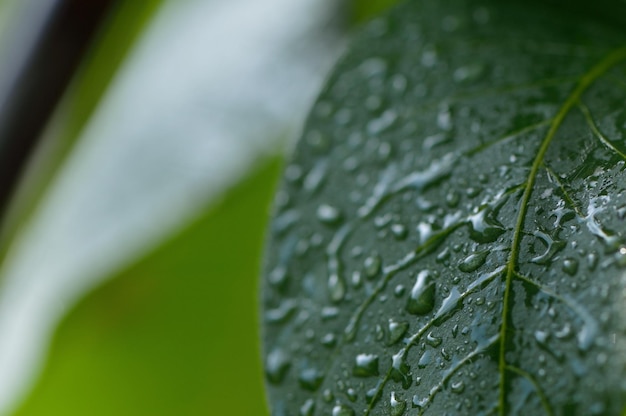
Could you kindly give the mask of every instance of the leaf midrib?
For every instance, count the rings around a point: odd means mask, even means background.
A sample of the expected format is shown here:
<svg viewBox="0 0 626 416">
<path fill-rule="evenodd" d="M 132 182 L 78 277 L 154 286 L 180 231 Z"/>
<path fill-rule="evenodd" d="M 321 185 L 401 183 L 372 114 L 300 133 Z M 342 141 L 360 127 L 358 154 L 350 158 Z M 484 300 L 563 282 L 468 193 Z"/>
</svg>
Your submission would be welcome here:
<svg viewBox="0 0 626 416">
<path fill-rule="evenodd" d="M 537 175 L 545 157 L 547 150 L 566 117 L 574 106 L 578 105 L 581 95 L 589 88 L 591 84 L 615 65 L 626 59 L 626 46 L 617 49 L 609 54 L 585 74 L 559 110 L 541 144 L 531 167 L 523 194 L 521 199 L 519 212 L 514 230 L 510 255 L 507 262 L 507 267 L 500 333 L 499 368 L 500 375 L 499 392 L 499 415 L 504 416 L 506 412 L 506 379 L 507 365 L 505 356 L 507 341 L 508 322 L 510 313 L 510 301 L 512 282 L 517 270 L 523 227 Z"/>
</svg>

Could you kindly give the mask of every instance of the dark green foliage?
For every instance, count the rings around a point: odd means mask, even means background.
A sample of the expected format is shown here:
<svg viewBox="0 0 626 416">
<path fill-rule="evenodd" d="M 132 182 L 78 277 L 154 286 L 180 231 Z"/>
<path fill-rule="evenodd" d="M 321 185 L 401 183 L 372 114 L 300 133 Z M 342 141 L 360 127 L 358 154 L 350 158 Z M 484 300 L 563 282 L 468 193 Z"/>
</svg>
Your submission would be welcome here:
<svg viewBox="0 0 626 416">
<path fill-rule="evenodd" d="M 415 0 L 370 23 L 335 70 L 314 108 L 278 195 L 263 284 L 264 346 L 270 403 L 273 415 L 505 415 L 619 415 L 626 405 L 626 183 L 626 34 L 621 27 L 577 12 L 571 14 L 532 3 Z"/>
</svg>

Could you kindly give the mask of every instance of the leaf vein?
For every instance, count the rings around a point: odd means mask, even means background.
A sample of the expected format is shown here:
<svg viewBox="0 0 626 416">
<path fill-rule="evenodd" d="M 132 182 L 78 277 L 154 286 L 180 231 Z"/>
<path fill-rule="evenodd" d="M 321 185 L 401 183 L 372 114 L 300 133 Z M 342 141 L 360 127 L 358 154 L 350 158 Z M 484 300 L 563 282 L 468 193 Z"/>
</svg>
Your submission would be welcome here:
<svg viewBox="0 0 626 416">
<path fill-rule="evenodd" d="M 502 312 L 502 320 L 500 332 L 501 341 L 499 355 L 500 380 L 499 397 L 499 415 L 504 416 L 506 413 L 506 370 L 507 365 L 505 353 L 506 355 L 507 338 L 512 286 L 512 280 L 515 274 L 519 257 L 520 247 L 523 227 L 537 175 L 549 147 L 566 117 L 574 106 L 578 103 L 583 92 L 587 90 L 591 84 L 616 64 L 626 59 L 626 46 L 615 50 L 594 66 L 584 75 L 559 110 L 539 148 L 530 170 L 526 187 L 522 196 L 513 236 L 511 250 L 508 261 Z"/>
</svg>

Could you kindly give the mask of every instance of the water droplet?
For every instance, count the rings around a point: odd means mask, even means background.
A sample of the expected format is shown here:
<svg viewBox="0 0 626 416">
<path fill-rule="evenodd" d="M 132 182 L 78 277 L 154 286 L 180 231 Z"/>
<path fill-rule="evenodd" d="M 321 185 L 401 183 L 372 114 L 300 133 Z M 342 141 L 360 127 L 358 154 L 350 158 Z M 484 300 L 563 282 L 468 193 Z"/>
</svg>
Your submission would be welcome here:
<svg viewBox="0 0 626 416">
<path fill-rule="evenodd" d="M 505 230 L 503 226 L 494 218 L 492 209 L 486 206 L 479 211 L 468 218 L 471 226 L 470 229 L 470 238 L 479 243 L 487 243 L 495 241 Z"/>
<path fill-rule="evenodd" d="M 431 67 L 434 66 L 437 62 L 438 59 L 437 52 L 436 48 L 432 45 L 429 45 L 425 46 L 421 57 L 421 64 L 427 67 Z"/>
<path fill-rule="evenodd" d="M 381 341 L 384 337 L 385 334 L 383 329 L 381 325 L 377 324 L 375 327 L 375 340 L 377 341 Z"/>
<path fill-rule="evenodd" d="M 440 109 L 440 110 L 437 116 L 437 126 L 443 130 L 448 131 L 452 130 L 453 125 L 452 122 L 452 117 L 450 107 L 444 104 Z"/>
<path fill-rule="evenodd" d="M 549 333 L 545 331 L 541 331 L 537 330 L 534 334 L 536 339 L 538 343 L 543 344 L 545 344 L 549 336 Z"/>
<path fill-rule="evenodd" d="M 266 369 L 266 376 L 269 381 L 274 384 L 278 384 L 282 382 L 286 373 L 290 366 L 290 359 L 283 350 L 279 349 L 275 349 L 268 354 L 266 358 L 265 371 Z"/>
<path fill-rule="evenodd" d="M 374 219 L 374 224 L 377 228 L 381 228 L 387 225 L 392 219 L 392 215 L 389 213 L 386 214 L 377 216 Z"/>
<path fill-rule="evenodd" d="M 317 212 L 317 216 L 319 220 L 323 223 L 330 225 L 334 225 L 338 223 L 341 218 L 341 213 L 339 209 L 327 204 L 323 204 L 318 207 Z"/>
<path fill-rule="evenodd" d="M 420 368 L 424 368 L 429 364 L 431 363 L 433 357 L 432 350 L 426 350 L 422 355 L 419 360 L 418 363 L 418 367 Z"/>
<path fill-rule="evenodd" d="M 392 356 L 392 366 L 391 370 L 389 374 L 392 380 L 396 381 L 401 383 L 404 389 L 408 389 L 412 382 L 410 371 L 410 368 L 406 360 L 406 349 L 404 348 L 399 351 L 399 352 Z"/>
<path fill-rule="evenodd" d="M 445 349 L 447 348 L 442 348 L 440 351 L 440 352 L 442 356 L 446 361 L 450 361 L 451 360 L 451 356 L 449 352 Z"/>
<path fill-rule="evenodd" d="M 450 258 L 451 252 L 449 247 L 446 247 L 437 255 L 436 260 L 438 263 L 442 263 L 447 261 Z"/>
<path fill-rule="evenodd" d="M 374 57 L 375 58 L 369 58 L 360 64 L 359 68 L 363 73 L 367 77 L 372 77 L 376 75 L 383 74 L 387 69 L 387 63 L 383 59 Z"/>
<path fill-rule="evenodd" d="M 561 240 L 557 240 L 552 236 L 546 233 L 536 230 L 533 234 L 541 240 L 546 246 L 544 253 L 531 259 L 531 262 L 543 265 L 550 264 L 555 254 L 566 246 L 566 242 Z"/>
<path fill-rule="evenodd" d="M 318 152 L 324 153 L 328 150 L 330 146 L 330 142 L 328 138 L 320 133 L 320 132 L 316 130 L 312 130 L 306 134 L 305 139 L 306 143 L 313 149 Z"/>
<path fill-rule="evenodd" d="M 335 334 L 331 333 L 327 333 L 322 337 L 321 342 L 325 347 L 331 348 L 335 346 L 337 342 L 337 339 Z"/>
<path fill-rule="evenodd" d="M 588 268 L 591 272 L 592 271 L 597 267 L 598 261 L 598 255 L 596 252 L 592 252 L 587 255 Z"/>
<path fill-rule="evenodd" d="M 487 257 L 489 253 L 488 251 L 480 251 L 471 254 L 459 263 L 458 268 L 463 272 L 470 273 L 476 270 L 485 263 Z"/>
<path fill-rule="evenodd" d="M 408 83 L 406 77 L 401 74 L 397 74 L 393 76 L 391 80 L 392 86 L 396 91 L 401 92 L 401 93 L 405 91 Z"/>
<path fill-rule="evenodd" d="M 392 392 L 391 395 L 390 399 L 391 415 L 394 416 L 401 416 L 404 414 L 406 407 L 406 401 L 397 396 L 395 392 Z"/>
<path fill-rule="evenodd" d="M 454 167 L 459 156 L 453 153 L 449 153 L 437 160 L 432 161 L 428 168 L 422 171 L 415 171 L 400 179 L 391 190 L 392 193 L 396 193 L 408 189 L 415 189 L 419 190 L 434 184 L 439 180 L 449 175 Z M 377 203 L 382 198 L 378 197 Z"/>
<path fill-rule="evenodd" d="M 474 82 L 481 78 L 484 75 L 486 67 L 483 63 L 472 63 L 458 68 L 454 71 L 453 76 L 454 81 L 461 84 L 465 83 Z"/>
<path fill-rule="evenodd" d="M 569 338 L 572 334 L 571 326 L 569 324 L 565 324 L 562 329 L 559 330 L 554 333 L 555 336 L 560 339 L 564 339 Z"/>
<path fill-rule="evenodd" d="M 358 399 L 356 391 L 352 388 L 348 388 L 350 389 L 347 389 L 346 394 L 347 398 L 352 402 L 354 402 Z"/>
<path fill-rule="evenodd" d="M 391 227 L 391 231 L 395 238 L 399 240 L 403 240 L 406 238 L 407 234 L 407 229 L 404 225 L 400 224 L 393 224 Z"/>
<path fill-rule="evenodd" d="M 448 132 L 440 133 L 432 135 L 427 137 L 423 140 L 422 145 L 423 149 L 428 151 L 438 146 L 451 142 L 454 136 Z"/>
<path fill-rule="evenodd" d="M 281 292 L 285 290 L 288 276 L 286 267 L 280 266 L 274 269 L 269 273 L 268 278 L 269 284 L 277 288 Z"/>
<path fill-rule="evenodd" d="M 378 118 L 372 119 L 367 125 L 367 130 L 370 135 L 374 136 L 378 135 L 392 126 L 396 120 L 397 120 L 398 116 L 394 110 L 387 110 Z"/>
<path fill-rule="evenodd" d="M 566 273 L 572 276 L 575 275 L 578 269 L 578 260 L 577 260 L 573 258 L 565 258 L 563 262 L 562 270 Z"/>
<path fill-rule="evenodd" d="M 417 409 L 417 414 L 421 415 L 422 413 L 424 401 L 420 399 L 418 395 L 417 394 L 413 396 L 412 401 L 412 407 L 413 409 Z"/>
<path fill-rule="evenodd" d="M 406 291 L 406 288 L 402 285 L 397 285 L 394 290 L 394 295 L 399 298 L 403 296 Z"/>
<path fill-rule="evenodd" d="M 460 381 L 452 382 L 450 386 L 451 391 L 455 393 L 459 394 L 463 392 L 465 388 L 465 385 L 463 381 L 462 380 Z"/>
<path fill-rule="evenodd" d="M 320 187 L 326 177 L 328 165 L 328 161 L 325 159 L 319 159 L 304 179 L 303 183 L 303 187 L 305 191 L 312 193 L 317 191 Z"/>
<path fill-rule="evenodd" d="M 332 412 L 332 416 L 355 416 L 355 413 L 353 409 L 345 405 L 342 404 L 338 404 L 333 407 Z"/>
<path fill-rule="evenodd" d="M 433 334 L 431 331 L 427 336 L 426 338 L 426 342 L 433 347 L 438 347 L 442 342 L 442 338 L 434 335 Z"/>
<path fill-rule="evenodd" d="M 407 312 L 417 315 L 423 315 L 429 313 L 434 308 L 436 287 L 434 279 L 431 272 L 424 270 L 417 275 L 416 282 L 409 296 L 406 307 Z"/>
<path fill-rule="evenodd" d="M 388 142 L 383 142 L 379 145 L 378 150 L 378 157 L 380 161 L 384 162 L 388 161 L 392 153 L 392 148 L 390 143 Z"/>
<path fill-rule="evenodd" d="M 290 319 L 293 315 L 297 308 L 297 302 L 292 299 L 287 299 L 282 301 L 280 305 L 277 308 L 268 310 L 265 314 L 265 318 L 268 323 L 273 324 L 283 323 Z"/>
<path fill-rule="evenodd" d="M 389 320 L 388 331 L 389 329 L 388 345 L 392 345 L 398 342 L 404 335 L 408 331 L 409 326 L 408 322 L 399 322 L 391 319 Z"/>
<path fill-rule="evenodd" d="M 453 191 L 448 192 L 445 197 L 446 202 L 449 207 L 453 208 L 457 207 L 460 201 L 460 197 L 459 193 L 453 190 Z"/>
<path fill-rule="evenodd" d="M 284 175 L 286 180 L 292 183 L 296 183 L 300 181 L 302 179 L 303 175 L 303 171 L 301 166 L 294 164 L 293 164 L 286 167 Z"/>
<path fill-rule="evenodd" d="M 458 307 L 460 298 L 461 298 L 461 294 L 457 288 L 458 287 L 454 287 L 450 290 L 450 294 L 444 299 L 440 308 L 437 312 L 435 318 L 437 321 L 441 321 L 443 319 L 450 313 Z"/>
<path fill-rule="evenodd" d="M 359 377 L 369 377 L 378 375 L 379 357 L 373 354 L 358 354 L 355 359 L 355 363 L 353 369 L 353 375 Z"/>
<path fill-rule="evenodd" d="M 377 254 L 373 254 L 369 256 L 364 260 L 364 272 L 367 277 L 372 278 L 376 276 L 380 272 L 382 262 L 380 256 Z"/>
<path fill-rule="evenodd" d="M 325 389 L 322 393 L 322 398 L 325 402 L 330 403 L 334 399 L 334 395 L 332 391 L 329 389 Z"/>
<path fill-rule="evenodd" d="M 306 390 L 312 391 L 316 391 L 322 383 L 324 376 L 325 375 L 315 368 L 304 368 L 299 374 L 298 381 L 301 387 Z"/>
<path fill-rule="evenodd" d="M 369 405 L 373 404 L 380 399 L 381 395 L 381 391 L 379 389 L 382 382 L 382 380 L 379 380 L 376 385 L 376 386 L 366 391 L 366 401 Z"/>
<path fill-rule="evenodd" d="M 313 416 L 315 408 L 315 403 L 313 399 L 307 399 L 300 409 L 300 416 Z"/>
<path fill-rule="evenodd" d="M 337 274 L 332 273 L 329 277 L 328 282 L 328 286 L 329 296 L 332 302 L 339 302 L 344 299 L 346 291 L 345 283 L 341 277 Z"/>
<path fill-rule="evenodd" d="M 327 321 L 333 319 L 334 319 L 339 315 L 340 309 L 336 307 L 332 306 L 327 306 L 322 308 L 321 312 L 321 316 L 322 320 Z"/>
</svg>

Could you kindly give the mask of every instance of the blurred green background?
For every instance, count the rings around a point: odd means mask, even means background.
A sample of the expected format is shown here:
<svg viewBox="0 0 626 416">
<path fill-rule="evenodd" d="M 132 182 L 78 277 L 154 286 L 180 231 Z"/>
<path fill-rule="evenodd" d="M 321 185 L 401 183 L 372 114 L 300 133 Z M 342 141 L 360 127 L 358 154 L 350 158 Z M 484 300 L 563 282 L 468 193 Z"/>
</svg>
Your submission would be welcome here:
<svg viewBox="0 0 626 416">
<path fill-rule="evenodd" d="M 283 159 L 289 148 L 282 136 L 293 135 L 293 130 L 279 128 L 265 133 L 279 137 L 268 144 L 277 148 L 256 155 L 241 175 L 207 198 L 196 201 L 197 209 L 191 213 L 187 212 L 168 230 L 110 270 L 106 275 L 81 287 L 79 300 L 65 301 L 63 317 L 53 333 L 50 346 L 26 387 L 18 392 L 6 414 L 22 415 L 267 415 L 259 348 L 258 278 L 273 192 L 280 175 Z M 86 127 L 127 61 L 133 59 L 136 44 L 157 16 L 162 16 L 166 1 L 151 0 L 140 2 L 126 2 L 111 16 L 54 117 L 41 150 L 36 154 L 3 227 L 0 241 L 3 258 L 7 261 L 16 250 L 15 246 L 27 228 L 37 221 L 45 197 L 85 135 Z M 338 16 L 329 30 L 340 40 L 392 4 L 393 0 L 355 0 L 332 8 Z M 20 3 L 5 1 L 0 9 L 0 33 L 11 34 L 11 19 L 7 18 Z M 163 219 L 156 217 L 150 220 L 157 224 Z M 197 81 L 211 83 L 211 78 Z"/>
</svg>

